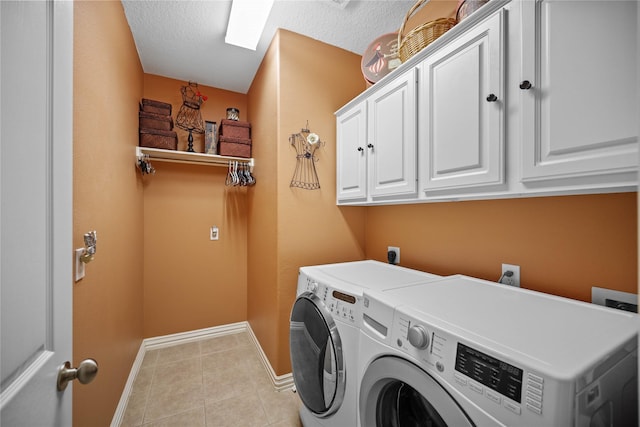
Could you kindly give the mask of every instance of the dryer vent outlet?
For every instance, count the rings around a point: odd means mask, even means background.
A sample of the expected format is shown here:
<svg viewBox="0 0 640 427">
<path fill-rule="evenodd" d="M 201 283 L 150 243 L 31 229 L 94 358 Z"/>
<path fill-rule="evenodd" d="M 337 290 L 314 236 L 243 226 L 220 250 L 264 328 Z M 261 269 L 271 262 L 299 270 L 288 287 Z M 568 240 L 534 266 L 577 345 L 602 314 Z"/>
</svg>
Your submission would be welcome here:
<svg viewBox="0 0 640 427">
<path fill-rule="evenodd" d="M 398 247 L 393 247 L 389 246 L 387 252 L 387 258 L 389 263 L 392 264 L 399 264 L 400 260 L 400 248 Z"/>
</svg>

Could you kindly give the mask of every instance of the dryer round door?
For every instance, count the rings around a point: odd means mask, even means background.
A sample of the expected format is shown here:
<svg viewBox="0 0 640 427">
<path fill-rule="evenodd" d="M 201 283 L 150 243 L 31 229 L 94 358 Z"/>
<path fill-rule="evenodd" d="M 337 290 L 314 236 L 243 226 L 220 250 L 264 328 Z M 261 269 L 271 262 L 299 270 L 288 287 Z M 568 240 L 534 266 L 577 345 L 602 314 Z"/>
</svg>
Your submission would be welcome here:
<svg viewBox="0 0 640 427">
<path fill-rule="evenodd" d="M 360 417 L 363 426 L 391 427 L 424 426 L 438 426 L 461 427 L 474 425 L 457 403 L 439 383 L 427 373 L 409 361 L 393 356 L 386 356 L 377 359 L 369 365 L 362 379 L 359 404 L 360 410 Z"/>
<path fill-rule="evenodd" d="M 345 386 L 345 367 L 341 340 L 335 323 L 331 314 L 322 301 L 314 294 L 310 292 L 305 292 L 298 297 L 293 306 L 290 322 L 290 351 L 293 375 L 294 380 L 299 396 L 306 407 L 319 417 L 326 417 L 336 412 L 344 400 Z"/>
</svg>

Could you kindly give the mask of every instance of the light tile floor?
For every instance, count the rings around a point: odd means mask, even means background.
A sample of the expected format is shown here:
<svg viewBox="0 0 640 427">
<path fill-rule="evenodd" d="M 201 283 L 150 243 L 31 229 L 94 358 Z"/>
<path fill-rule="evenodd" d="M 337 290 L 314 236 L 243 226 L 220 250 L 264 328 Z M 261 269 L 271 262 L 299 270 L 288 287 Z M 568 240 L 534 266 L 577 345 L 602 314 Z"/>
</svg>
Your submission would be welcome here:
<svg viewBox="0 0 640 427">
<path fill-rule="evenodd" d="M 289 390 L 279 392 L 274 389 L 268 374 L 248 333 L 244 332 L 148 351 L 136 377 L 121 427 L 220 427 L 231 426 L 235 427 L 254 426 L 301 427 L 298 412 L 300 401 L 298 395 Z"/>
</svg>

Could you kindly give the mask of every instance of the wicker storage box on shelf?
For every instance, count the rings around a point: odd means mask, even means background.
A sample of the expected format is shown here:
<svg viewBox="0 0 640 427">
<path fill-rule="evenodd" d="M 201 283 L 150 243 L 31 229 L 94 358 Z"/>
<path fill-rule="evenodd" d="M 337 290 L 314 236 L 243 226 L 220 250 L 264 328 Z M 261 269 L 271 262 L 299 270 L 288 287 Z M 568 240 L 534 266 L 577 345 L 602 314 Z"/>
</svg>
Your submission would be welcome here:
<svg viewBox="0 0 640 427">
<path fill-rule="evenodd" d="M 440 18 L 423 24 L 418 26 L 404 34 L 405 26 L 410 17 L 423 5 L 425 4 L 427 0 L 418 0 L 408 12 L 402 24 L 398 33 L 398 55 L 401 61 L 405 62 L 430 44 L 449 30 L 456 24 L 456 19 L 452 18 Z"/>
<path fill-rule="evenodd" d="M 142 99 L 140 104 L 139 119 L 139 146 L 146 147 L 170 150 L 177 150 L 177 136 L 176 132 L 172 131 L 174 124 L 171 115 L 171 104 L 159 101 L 147 99 Z"/>
<path fill-rule="evenodd" d="M 251 137 L 250 130 L 251 132 L 251 124 L 248 122 L 240 121 L 236 120 L 222 119 L 220 123 L 220 128 L 219 132 L 220 136 L 235 138 L 239 138 L 250 139 Z"/>
<path fill-rule="evenodd" d="M 164 115 L 172 115 L 172 105 L 168 103 L 163 102 L 154 100 L 146 99 L 143 98 L 140 105 L 140 111 Z"/>
<path fill-rule="evenodd" d="M 226 156 L 249 158 L 251 157 L 251 139 L 245 138 L 235 138 L 227 136 L 219 135 L 218 153 L 219 155 Z"/>
<path fill-rule="evenodd" d="M 139 146 L 146 147 L 170 150 L 177 150 L 177 135 L 175 131 L 168 131 L 156 129 L 151 129 L 139 128 Z"/>
<path fill-rule="evenodd" d="M 169 131 L 173 129 L 173 118 L 169 115 L 164 115 L 140 111 L 139 114 L 139 127 L 149 129 L 156 129 Z"/>
</svg>

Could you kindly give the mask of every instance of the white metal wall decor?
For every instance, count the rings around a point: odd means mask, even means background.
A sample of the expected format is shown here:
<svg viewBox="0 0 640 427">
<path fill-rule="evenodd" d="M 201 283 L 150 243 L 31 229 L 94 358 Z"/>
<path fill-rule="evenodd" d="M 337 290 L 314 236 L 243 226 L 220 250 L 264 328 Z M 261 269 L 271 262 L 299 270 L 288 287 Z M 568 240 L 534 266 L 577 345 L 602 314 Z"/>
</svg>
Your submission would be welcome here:
<svg viewBox="0 0 640 427">
<path fill-rule="evenodd" d="M 311 132 L 308 128 L 308 121 L 307 126 L 298 133 L 290 135 L 289 141 L 296 150 L 296 166 L 290 187 L 295 187 L 310 190 L 320 189 L 320 185 L 315 165 L 318 160 L 315 154 L 317 149 L 324 144 L 317 134 Z"/>
</svg>

